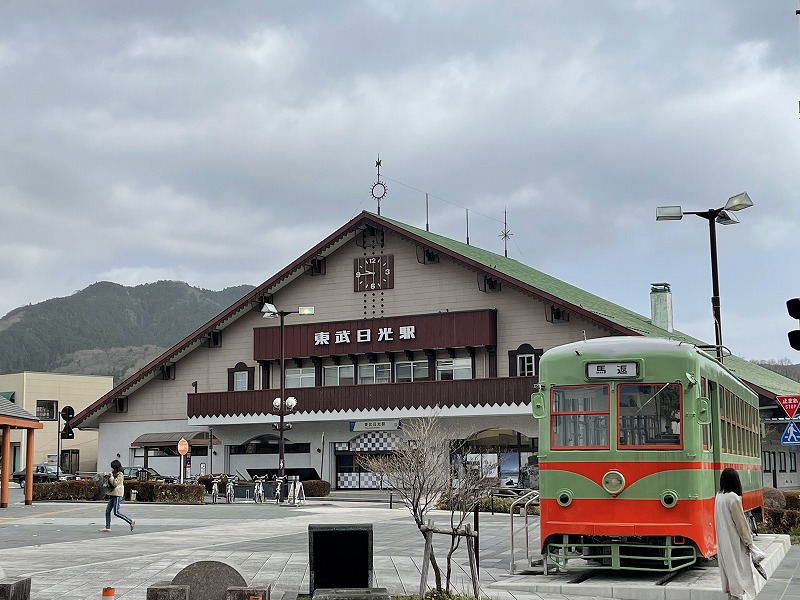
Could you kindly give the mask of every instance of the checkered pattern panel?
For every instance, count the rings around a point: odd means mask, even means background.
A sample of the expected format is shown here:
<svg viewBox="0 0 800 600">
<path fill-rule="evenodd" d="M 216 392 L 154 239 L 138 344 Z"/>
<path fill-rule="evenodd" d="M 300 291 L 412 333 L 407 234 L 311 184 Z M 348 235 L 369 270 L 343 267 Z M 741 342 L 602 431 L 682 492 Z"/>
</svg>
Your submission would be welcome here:
<svg viewBox="0 0 800 600">
<path fill-rule="evenodd" d="M 349 442 L 335 442 L 334 447 L 335 450 L 340 451 L 345 451 L 349 450 Z"/>
<path fill-rule="evenodd" d="M 381 485 L 381 481 L 379 476 L 374 473 L 368 472 L 361 472 L 360 477 L 361 489 L 380 489 Z"/>
<path fill-rule="evenodd" d="M 400 436 L 394 432 L 386 431 L 376 431 L 365 433 L 350 442 L 351 451 L 383 451 L 388 452 L 393 450 L 400 440 Z"/>
<path fill-rule="evenodd" d="M 337 473 L 337 489 L 358 489 L 360 486 L 359 477 L 359 473 L 354 473 Z"/>
</svg>

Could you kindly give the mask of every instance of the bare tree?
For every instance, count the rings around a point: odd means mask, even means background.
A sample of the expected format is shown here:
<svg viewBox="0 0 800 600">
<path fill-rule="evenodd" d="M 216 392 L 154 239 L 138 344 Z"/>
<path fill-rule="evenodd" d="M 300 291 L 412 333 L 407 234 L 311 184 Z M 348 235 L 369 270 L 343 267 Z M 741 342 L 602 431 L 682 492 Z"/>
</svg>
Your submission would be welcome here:
<svg viewBox="0 0 800 600">
<path fill-rule="evenodd" d="M 360 457 L 360 463 L 368 470 L 380 475 L 383 481 L 403 499 L 427 544 L 427 532 L 447 533 L 451 540 L 446 560 L 445 582 L 443 587 L 442 572 L 431 547 L 430 552 L 430 563 L 434 573 L 436 589 L 450 593 L 453 554 L 459 546 L 461 539 L 471 534 L 465 522 L 481 497 L 497 480 L 487 476 L 488 466 L 467 464 L 458 448 L 454 447 L 453 436 L 445 427 L 437 412 L 405 423 L 403 429 L 404 439 L 389 455 L 372 455 Z M 450 509 L 450 524 L 447 530 L 431 529 L 428 524 L 428 514 L 442 498 Z M 451 456 L 458 457 L 455 470 L 451 462 Z"/>
</svg>

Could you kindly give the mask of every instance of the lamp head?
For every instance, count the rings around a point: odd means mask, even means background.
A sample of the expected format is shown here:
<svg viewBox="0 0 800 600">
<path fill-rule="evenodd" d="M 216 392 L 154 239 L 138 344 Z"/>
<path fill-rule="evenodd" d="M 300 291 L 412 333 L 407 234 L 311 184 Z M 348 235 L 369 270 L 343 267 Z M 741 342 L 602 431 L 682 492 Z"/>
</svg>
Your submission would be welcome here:
<svg viewBox="0 0 800 600">
<path fill-rule="evenodd" d="M 746 191 L 731 197 L 730 197 L 723 209 L 727 211 L 738 211 L 753 206 L 753 203 Z"/>
<path fill-rule="evenodd" d="M 281 398 L 277 398 L 277 396 L 273 401 L 273 406 L 275 410 L 280 409 L 281 405 Z"/>
<path fill-rule="evenodd" d="M 278 316 L 279 312 L 275 305 L 269 303 L 265 303 L 261 311 L 263 314 L 263 318 L 273 318 Z"/>
<path fill-rule="evenodd" d="M 715 220 L 718 224 L 723 225 L 730 225 L 740 223 L 739 219 L 734 215 L 736 214 L 731 213 L 726 210 L 722 210 L 719 214 Z"/>
<path fill-rule="evenodd" d="M 656 209 L 656 221 L 673 220 L 681 220 L 683 215 L 681 206 L 661 206 Z"/>
<path fill-rule="evenodd" d="M 312 306 L 302 306 L 298 308 L 298 314 L 301 315 L 314 315 L 315 313 L 315 308 Z"/>
<path fill-rule="evenodd" d="M 296 406 L 297 405 L 297 401 L 295 397 L 291 396 L 287 398 L 285 403 L 288 410 L 293 410 Z"/>
</svg>

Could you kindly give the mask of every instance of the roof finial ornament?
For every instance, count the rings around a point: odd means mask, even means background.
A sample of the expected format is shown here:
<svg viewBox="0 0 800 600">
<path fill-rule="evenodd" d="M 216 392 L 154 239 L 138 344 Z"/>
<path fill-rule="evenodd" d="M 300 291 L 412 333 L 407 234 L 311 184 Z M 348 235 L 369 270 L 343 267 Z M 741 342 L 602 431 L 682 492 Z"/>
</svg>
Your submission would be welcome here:
<svg viewBox="0 0 800 600">
<path fill-rule="evenodd" d="M 388 188 L 385 183 L 381 181 L 380 172 L 381 162 L 379 153 L 375 164 L 377 171 L 377 178 L 371 189 L 371 195 L 377 202 L 377 214 L 381 215 L 380 205 L 381 201 L 385 196 L 388 190 Z"/>
<path fill-rule="evenodd" d="M 503 230 L 499 236 L 504 242 L 504 254 L 506 258 L 508 257 L 507 246 L 507 242 L 513 235 L 508 228 L 507 217 L 507 208 L 504 211 L 504 226 Z"/>
</svg>

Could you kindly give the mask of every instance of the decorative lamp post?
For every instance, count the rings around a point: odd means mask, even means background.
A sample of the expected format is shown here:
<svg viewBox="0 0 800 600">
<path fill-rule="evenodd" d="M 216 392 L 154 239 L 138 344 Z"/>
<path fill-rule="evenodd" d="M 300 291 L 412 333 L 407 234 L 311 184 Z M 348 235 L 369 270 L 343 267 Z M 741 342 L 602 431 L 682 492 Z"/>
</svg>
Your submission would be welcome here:
<svg viewBox="0 0 800 600">
<path fill-rule="evenodd" d="M 656 221 L 671 220 L 681 220 L 684 214 L 696 215 L 707 220 L 709 224 L 712 280 L 712 310 L 715 329 L 715 342 L 717 358 L 721 363 L 723 359 L 723 347 L 717 257 L 716 234 L 715 224 L 730 225 L 739 223 L 739 219 L 732 213 L 754 205 L 746 191 L 729 198 L 724 207 L 702 211 L 683 211 L 681 206 L 661 206 L 656 209 Z"/>
<path fill-rule="evenodd" d="M 275 398 L 273 402 L 273 412 L 279 416 L 279 422 L 277 426 L 279 433 L 279 452 L 278 477 L 283 478 L 285 471 L 284 431 L 291 428 L 291 424 L 285 424 L 285 416 L 295 408 L 297 402 L 294 397 L 285 398 L 285 316 L 292 314 L 296 314 L 304 316 L 314 315 L 315 311 L 314 307 L 300 307 L 294 311 L 285 311 L 277 309 L 273 304 L 265 303 L 262 312 L 264 318 L 271 318 L 280 317 L 280 371 L 279 375 L 280 383 L 280 397 Z"/>
</svg>

